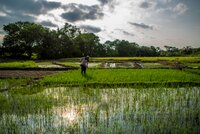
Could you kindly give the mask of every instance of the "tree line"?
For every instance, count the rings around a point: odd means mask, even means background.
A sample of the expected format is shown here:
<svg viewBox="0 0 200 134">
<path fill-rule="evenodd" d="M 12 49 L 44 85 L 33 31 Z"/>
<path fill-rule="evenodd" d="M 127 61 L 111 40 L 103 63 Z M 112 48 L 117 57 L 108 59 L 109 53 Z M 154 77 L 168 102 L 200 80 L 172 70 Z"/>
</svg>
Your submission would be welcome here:
<svg viewBox="0 0 200 134">
<path fill-rule="evenodd" d="M 0 56 L 4 58 L 27 59 L 56 59 L 61 58 L 80 57 L 84 55 L 88 55 L 94 57 L 101 57 L 110 56 L 114 57 L 117 56 L 121 57 L 130 56 L 182 56 L 194 54 L 200 54 L 200 48 L 193 48 L 189 46 L 180 49 L 175 47 L 169 46 L 165 46 L 165 50 L 163 50 L 158 47 L 150 46 L 151 47 L 145 46 L 141 46 L 134 42 L 130 42 L 125 40 L 119 40 L 117 39 L 113 41 L 107 41 L 104 43 L 100 43 L 99 37 L 93 33 L 84 32 L 77 27 L 67 23 L 62 28 L 55 30 L 51 30 L 48 28 L 42 26 L 42 25 L 30 22 L 14 22 L 16 23 L 11 23 L 3 26 L 3 30 L 7 33 L 4 37 L 2 45 L 0 45 Z"/>
</svg>

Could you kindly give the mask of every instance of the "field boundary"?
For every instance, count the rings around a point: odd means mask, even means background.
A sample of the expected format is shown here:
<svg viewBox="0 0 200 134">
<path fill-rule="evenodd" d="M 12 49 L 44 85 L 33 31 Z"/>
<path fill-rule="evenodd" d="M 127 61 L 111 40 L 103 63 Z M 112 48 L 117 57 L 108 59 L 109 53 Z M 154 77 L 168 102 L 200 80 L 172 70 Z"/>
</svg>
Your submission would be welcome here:
<svg viewBox="0 0 200 134">
<path fill-rule="evenodd" d="M 114 83 L 116 82 L 112 83 L 111 82 L 109 83 L 103 83 L 96 82 L 92 83 L 88 83 L 82 84 L 83 83 L 71 84 L 60 84 L 62 83 L 56 84 L 57 83 L 49 84 L 43 84 L 46 86 L 59 86 L 57 85 L 61 86 L 74 87 L 83 87 L 100 88 L 104 88 L 104 87 L 108 88 L 111 87 L 109 88 L 118 87 L 193 87 L 197 86 L 195 87 L 200 87 L 200 82 L 135 82 L 119 83 L 120 82 Z"/>
</svg>

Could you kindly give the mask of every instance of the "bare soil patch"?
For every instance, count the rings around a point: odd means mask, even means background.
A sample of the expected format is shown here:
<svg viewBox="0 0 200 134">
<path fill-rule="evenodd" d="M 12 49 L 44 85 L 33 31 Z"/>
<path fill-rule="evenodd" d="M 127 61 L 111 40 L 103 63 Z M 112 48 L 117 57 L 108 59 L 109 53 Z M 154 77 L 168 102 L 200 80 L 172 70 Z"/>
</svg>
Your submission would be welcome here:
<svg viewBox="0 0 200 134">
<path fill-rule="evenodd" d="M 36 70 L 0 70 L 0 78 L 20 78 L 24 77 L 37 78 L 41 78 L 45 76 L 54 74 L 59 72 L 61 71 L 52 71 Z"/>
</svg>

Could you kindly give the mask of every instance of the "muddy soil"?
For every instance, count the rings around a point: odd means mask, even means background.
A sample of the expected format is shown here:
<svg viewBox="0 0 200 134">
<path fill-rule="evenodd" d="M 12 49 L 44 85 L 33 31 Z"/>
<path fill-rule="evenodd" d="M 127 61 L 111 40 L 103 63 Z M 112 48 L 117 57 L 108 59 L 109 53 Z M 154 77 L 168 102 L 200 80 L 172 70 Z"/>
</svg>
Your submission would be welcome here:
<svg viewBox="0 0 200 134">
<path fill-rule="evenodd" d="M 45 76 L 54 74 L 62 71 L 42 71 L 36 70 L 36 71 L 20 70 L 0 70 L 0 78 L 26 78 L 24 77 L 28 78 L 26 77 L 33 78 L 41 78 Z"/>
</svg>

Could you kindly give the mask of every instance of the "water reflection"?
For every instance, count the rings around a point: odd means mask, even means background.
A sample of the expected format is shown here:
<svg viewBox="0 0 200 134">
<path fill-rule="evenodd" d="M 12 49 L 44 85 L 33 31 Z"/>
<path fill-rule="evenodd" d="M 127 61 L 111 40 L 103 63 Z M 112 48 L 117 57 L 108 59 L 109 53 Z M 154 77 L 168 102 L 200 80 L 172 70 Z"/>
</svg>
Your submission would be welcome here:
<svg viewBox="0 0 200 134">
<path fill-rule="evenodd" d="M 78 120 L 79 114 L 78 116 L 78 112 L 75 108 L 71 107 L 56 107 L 52 109 L 52 110 L 55 115 L 65 119 L 70 123 L 73 123 Z"/>
<path fill-rule="evenodd" d="M 104 68 L 144 68 L 143 64 L 138 62 L 106 62 L 104 63 L 103 63 L 100 65 Z"/>
<path fill-rule="evenodd" d="M 175 89 L 171 88 L 162 88 L 140 89 L 125 88 L 107 89 L 77 88 L 59 87 L 57 88 L 47 88 L 44 92 L 36 94 L 39 96 L 43 94 L 47 96 L 52 101 L 43 102 L 46 106 L 53 102 L 53 107 L 46 111 L 42 110 L 36 114 L 30 114 L 22 116 L 18 115 L 10 115 L 5 113 L 0 116 L 0 132 L 11 133 L 33 133 L 31 132 L 40 133 L 46 133 L 50 132 L 61 133 L 134 133 L 181 133 L 185 131 L 190 132 L 196 132 L 199 130 L 200 100 L 200 88 L 179 88 Z M 15 126 L 14 128 L 10 126 Z M 12 128 L 10 132 L 10 128 Z"/>
</svg>

